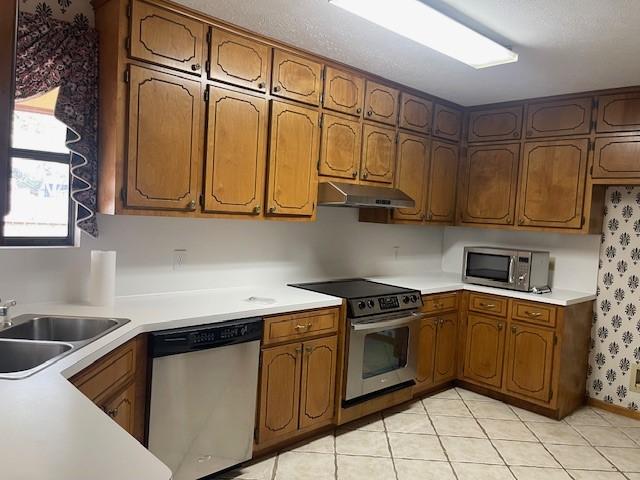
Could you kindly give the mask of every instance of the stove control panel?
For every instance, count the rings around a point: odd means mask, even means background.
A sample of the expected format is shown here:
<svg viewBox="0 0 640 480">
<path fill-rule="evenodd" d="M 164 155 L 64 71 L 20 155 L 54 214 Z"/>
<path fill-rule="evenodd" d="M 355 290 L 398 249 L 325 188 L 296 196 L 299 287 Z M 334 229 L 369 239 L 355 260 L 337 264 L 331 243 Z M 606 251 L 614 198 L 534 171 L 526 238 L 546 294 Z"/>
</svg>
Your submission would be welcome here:
<svg viewBox="0 0 640 480">
<path fill-rule="evenodd" d="M 420 292 L 414 291 L 409 291 L 402 294 L 373 297 L 368 297 L 348 300 L 348 317 L 354 318 L 385 313 L 419 308 L 423 305 Z"/>
</svg>

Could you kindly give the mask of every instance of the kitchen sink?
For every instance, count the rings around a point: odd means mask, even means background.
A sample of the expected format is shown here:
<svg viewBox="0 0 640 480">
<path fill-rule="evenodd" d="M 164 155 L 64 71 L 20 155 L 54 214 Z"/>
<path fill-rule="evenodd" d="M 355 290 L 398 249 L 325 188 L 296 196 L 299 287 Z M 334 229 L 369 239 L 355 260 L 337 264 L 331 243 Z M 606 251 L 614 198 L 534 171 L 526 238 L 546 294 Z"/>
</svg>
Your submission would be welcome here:
<svg viewBox="0 0 640 480">
<path fill-rule="evenodd" d="M 20 315 L 12 320 L 12 326 L 0 331 L 0 378 L 11 379 L 17 379 L 26 377 L 50 365 L 66 355 L 94 341 L 131 321 L 127 319 L 37 315 Z"/>
</svg>

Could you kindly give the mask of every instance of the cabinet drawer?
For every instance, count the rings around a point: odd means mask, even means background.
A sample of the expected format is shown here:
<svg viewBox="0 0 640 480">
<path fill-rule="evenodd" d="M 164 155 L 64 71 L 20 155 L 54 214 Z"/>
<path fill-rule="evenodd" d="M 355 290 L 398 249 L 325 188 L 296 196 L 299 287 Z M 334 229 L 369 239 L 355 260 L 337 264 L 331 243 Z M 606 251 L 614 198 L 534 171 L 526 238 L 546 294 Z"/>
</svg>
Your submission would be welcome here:
<svg viewBox="0 0 640 480">
<path fill-rule="evenodd" d="M 471 293 L 469 296 L 469 310 L 502 317 L 506 317 L 507 313 L 508 299 L 493 296 Z"/>
<path fill-rule="evenodd" d="M 556 325 L 556 308 L 552 306 L 522 301 L 514 301 L 513 303 L 512 318 L 518 320 L 552 327 Z"/>
<path fill-rule="evenodd" d="M 265 318 L 263 343 L 266 345 L 291 340 L 322 334 L 333 333 L 337 331 L 338 321 L 338 309 L 326 309 L 328 310 L 311 311 Z"/>
<path fill-rule="evenodd" d="M 420 311 L 424 313 L 438 313 L 457 309 L 458 303 L 458 296 L 456 292 L 452 294 L 423 296 L 423 306 Z"/>
</svg>

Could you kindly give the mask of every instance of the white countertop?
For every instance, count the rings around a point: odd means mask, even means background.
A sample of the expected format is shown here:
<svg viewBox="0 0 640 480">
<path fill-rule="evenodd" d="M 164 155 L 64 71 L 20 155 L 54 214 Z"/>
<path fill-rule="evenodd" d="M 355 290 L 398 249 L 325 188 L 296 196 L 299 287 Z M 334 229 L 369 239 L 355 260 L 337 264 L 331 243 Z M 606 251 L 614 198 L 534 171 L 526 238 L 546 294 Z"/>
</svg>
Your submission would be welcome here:
<svg viewBox="0 0 640 480">
<path fill-rule="evenodd" d="M 476 285 L 462 283 L 460 274 L 439 272 L 417 276 L 389 276 L 371 277 L 372 280 L 421 291 L 422 295 L 462 290 L 491 294 L 505 297 L 521 299 L 561 306 L 567 306 L 595 300 L 596 296 L 595 292 L 586 292 L 558 289 L 553 289 L 551 293 L 545 294 L 537 294 Z"/>
<path fill-rule="evenodd" d="M 274 288 L 254 287 L 123 297 L 117 298 L 114 307 L 102 307 L 57 303 L 22 305 L 13 310 L 14 317 L 23 313 L 128 318 L 131 322 L 25 379 L 13 380 L 0 379 L 0 395 L 3 407 L 0 411 L 0 430 L 3 439 L 0 451 L 0 477 L 15 480 L 73 480 L 87 478 L 93 480 L 169 480 L 172 475 L 169 469 L 108 417 L 66 380 L 110 351 L 143 332 L 219 322 L 228 320 L 341 305 L 341 299 L 290 287 L 283 286 Z M 258 301 L 247 301 L 251 297 L 257 297 Z M 273 299 L 268 302 L 260 299 Z"/>
</svg>

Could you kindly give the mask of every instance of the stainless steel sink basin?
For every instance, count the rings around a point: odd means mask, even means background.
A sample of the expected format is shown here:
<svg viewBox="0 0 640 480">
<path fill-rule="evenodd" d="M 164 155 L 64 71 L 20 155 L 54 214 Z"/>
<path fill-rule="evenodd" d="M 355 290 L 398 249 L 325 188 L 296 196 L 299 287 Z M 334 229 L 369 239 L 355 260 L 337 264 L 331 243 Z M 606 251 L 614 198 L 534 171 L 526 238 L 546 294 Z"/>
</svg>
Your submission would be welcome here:
<svg viewBox="0 0 640 480">
<path fill-rule="evenodd" d="M 23 315 L 13 319 L 12 326 L 0 331 L 0 378 L 11 379 L 24 378 L 50 365 L 66 355 L 92 342 L 129 322 L 127 319 L 34 315 Z"/>
</svg>

